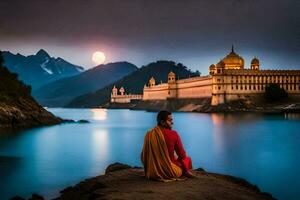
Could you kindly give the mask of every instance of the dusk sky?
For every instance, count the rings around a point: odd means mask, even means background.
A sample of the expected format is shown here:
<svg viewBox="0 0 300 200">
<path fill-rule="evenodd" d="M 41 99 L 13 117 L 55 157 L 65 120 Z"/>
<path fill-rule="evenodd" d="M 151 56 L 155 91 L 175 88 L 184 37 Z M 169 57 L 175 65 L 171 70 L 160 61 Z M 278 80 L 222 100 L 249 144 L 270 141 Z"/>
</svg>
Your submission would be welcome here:
<svg viewBox="0 0 300 200">
<path fill-rule="evenodd" d="M 63 58 L 74 64 L 89 68 L 95 65 L 91 59 L 92 54 L 97 50 L 104 52 L 107 58 L 106 62 L 126 61 L 131 62 L 139 67 L 160 59 L 171 60 L 182 63 L 193 70 L 199 70 L 203 75 L 207 74 L 209 65 L 218 61 L 229 53 L 233 44 L 236 52 L 244 58 L 246 67 L 249 67 L 251 58 L 256 57 L 260 59 L 262 69 L 300 69 L 300 0 L 294 0 L 144 0 L 28 0 L 24 1 L 16 0 L 0 0 L 0 49 L 27 55 L 34 54 L 41 48 L 45 49 L 51 56 Z"/>
</svg>

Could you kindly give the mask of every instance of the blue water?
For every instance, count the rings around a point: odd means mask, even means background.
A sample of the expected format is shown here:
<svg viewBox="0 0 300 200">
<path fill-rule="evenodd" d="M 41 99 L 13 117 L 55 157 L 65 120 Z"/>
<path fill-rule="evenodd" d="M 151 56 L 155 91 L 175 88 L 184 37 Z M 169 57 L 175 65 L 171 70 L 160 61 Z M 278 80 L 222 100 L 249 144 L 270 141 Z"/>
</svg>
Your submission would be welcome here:
<svg viewBox="0 0 300 200">
<path fill-rule="evenodd" d="M 75 184 L 84 179 L 98 175 L 103 173 L 107 165 L 116 162 L 120 162 L 135 166 L 141 166 L 140 155 L 145 132 L 155 125 L 156 113 L 141 111 L 93 109 L 48 109 L 59 117 L 77 120 L 86 119 L 91 122 L 87 124 L 64 124 L 48 127 L 36 128 L 15 133 L 0 133 L 0 199 L 7 199 L 18 194 L 27 198 L 34 192 L 46 196 L 48 200 L 59 195 L 59 191 L 68 186 Z M 300 196 L 300 178 L 299 174 L 300 164 L 300 119 L 297 114 L 285 115 L 235 114 L 226 114 L 173 113 L 174 123 L 174 128 L 181 136 L 185 149 L 193 161 L 194 168 L 201 167 L 211 172 L 223 173 L 241 177 L 256 185 L 263 191 L 271 193 L 275 197 L 283 200 L 294 199 Z"/>
</svg>

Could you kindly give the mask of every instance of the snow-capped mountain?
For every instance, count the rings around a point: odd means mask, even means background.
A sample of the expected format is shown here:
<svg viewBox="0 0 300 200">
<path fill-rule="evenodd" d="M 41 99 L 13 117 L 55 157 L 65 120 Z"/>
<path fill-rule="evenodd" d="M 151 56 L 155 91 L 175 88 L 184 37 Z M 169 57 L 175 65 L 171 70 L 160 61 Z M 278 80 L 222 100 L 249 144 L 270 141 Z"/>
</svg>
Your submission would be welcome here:
<svg viewBox="0 0 300 200">
<path fill-rule="evenodd" d="M 25 56 L 18 54 L 13 54 L 7 51 L 2 52 L 4 57 L 5 65 L 10 71 L 19 74 L 19 79 L 36 89 L 47 83 L 63 78 L 79 74 L 84 71 L 84 67 L 74 65 L 70 63 L 59 57 L 57 58 L 51 57 L 45 50 L 41 49 L 35 55 Z"/>
</svg>

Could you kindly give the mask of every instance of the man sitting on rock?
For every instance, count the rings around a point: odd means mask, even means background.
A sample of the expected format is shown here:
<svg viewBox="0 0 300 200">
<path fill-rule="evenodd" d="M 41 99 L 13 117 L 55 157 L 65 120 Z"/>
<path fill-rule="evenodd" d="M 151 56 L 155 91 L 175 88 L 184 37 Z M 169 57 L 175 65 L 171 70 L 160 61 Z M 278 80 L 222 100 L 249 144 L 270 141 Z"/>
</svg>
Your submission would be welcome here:
<svg viewBox="0 0 300 200">
<path fill-rule="evenodd" d="M 192 169 L 192 162 L 190 157 L 187 157 L 180 138 L 176 131 L 172 130 L 173 122 L 172 114 L 167 111 L 160 111 L 157 116 L 157 126 L 151 130 L 147 132 L 144 139 L 144 143 L 141 158 L 142 162 L 144 166 L 145 176 L 149 179 L 153 179 L 163 181 L 179 180 L 182 175 L 189 177 L 194 177 L 190 170 Z M 179 156 L 175 158 L 174 152 Z"/>
</svg>

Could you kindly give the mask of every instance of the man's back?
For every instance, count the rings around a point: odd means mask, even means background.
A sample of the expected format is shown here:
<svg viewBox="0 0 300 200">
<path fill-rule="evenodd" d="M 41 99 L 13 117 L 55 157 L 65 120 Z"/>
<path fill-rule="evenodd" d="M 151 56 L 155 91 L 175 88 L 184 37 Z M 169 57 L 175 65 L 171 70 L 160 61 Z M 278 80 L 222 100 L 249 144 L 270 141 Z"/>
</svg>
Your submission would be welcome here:
<svg viewBox="0 0 300 200">
<path fill-rule="evenodd" d="M 186 158 L 186 153 L 184 149 L 180 138 L 177 132 L 173 130 L 167 129 L 162 129 L 162 131 L 165 141 L 166 142 L 170 158 L 177 166 L 182 166 L 181 162 L 178 162 Z M 174 153 L 175 151 L 178 157 L 178 158 L 175 157 Z"/>
</svg>

